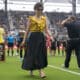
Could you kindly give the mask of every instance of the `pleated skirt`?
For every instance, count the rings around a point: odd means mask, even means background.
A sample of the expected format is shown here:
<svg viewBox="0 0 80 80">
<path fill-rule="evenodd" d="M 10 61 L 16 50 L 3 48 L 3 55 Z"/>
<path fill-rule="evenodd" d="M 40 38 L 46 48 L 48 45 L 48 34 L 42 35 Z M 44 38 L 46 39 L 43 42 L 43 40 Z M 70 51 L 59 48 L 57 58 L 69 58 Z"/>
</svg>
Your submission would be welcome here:
<svg viewBox="0 0 80 80">
<path fill-rule="evenodd" d="M 28 39 L 27 39 L 26 43 L 27 45 L 25 51 L 24 58 L 22 64 L 22 69 L 28 70 L 32 70 L 41 69 L 47 67 L 48 62 L 47 61 L 47 53 L 46 42 L 44 34 L 41 32 L 31 32 Z"/>
</svg>

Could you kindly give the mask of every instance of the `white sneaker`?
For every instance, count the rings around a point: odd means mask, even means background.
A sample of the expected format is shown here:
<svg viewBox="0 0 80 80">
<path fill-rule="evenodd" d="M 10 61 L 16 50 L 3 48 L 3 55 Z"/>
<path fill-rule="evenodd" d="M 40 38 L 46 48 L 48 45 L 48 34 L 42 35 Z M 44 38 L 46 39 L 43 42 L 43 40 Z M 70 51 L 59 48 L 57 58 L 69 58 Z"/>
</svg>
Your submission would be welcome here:
<svg viewBox="0 0 80 80">
<path fill-rule="evenodd" d="M 65 67 L 64 63 L 63 65 L 62 63 L 61 67 L 67 69 L 69 68 L 67 67 Z"/>
<path fill-rule="evenodd" d="M 20 54 L 17 53 L 14 55 L 18 56 Z"/>
<path fill-rule="evenodd" d="M 23 58 L 20 58 L 21 63 L 23 60 Z"/>
</svg>

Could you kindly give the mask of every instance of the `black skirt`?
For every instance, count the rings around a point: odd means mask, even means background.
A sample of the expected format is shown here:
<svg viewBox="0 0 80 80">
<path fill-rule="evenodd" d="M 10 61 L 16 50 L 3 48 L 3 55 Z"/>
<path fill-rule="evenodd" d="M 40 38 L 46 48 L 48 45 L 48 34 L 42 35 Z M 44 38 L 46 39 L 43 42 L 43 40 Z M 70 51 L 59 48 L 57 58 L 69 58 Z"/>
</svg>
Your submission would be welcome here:
<svg viewBox="0 0 80 80">
<path fill-rule="evenodd" d="M 44 34 L 41 32 L 32 32 L 29 37 L 27 41 L 27 46 L 25 52 L 24 58 L 22 64 L 22 69 L 29 70 L 41 69 L 47 66 L 48 62 L 47 64 L 47 53 L 46 42 Z"/>
</svg>

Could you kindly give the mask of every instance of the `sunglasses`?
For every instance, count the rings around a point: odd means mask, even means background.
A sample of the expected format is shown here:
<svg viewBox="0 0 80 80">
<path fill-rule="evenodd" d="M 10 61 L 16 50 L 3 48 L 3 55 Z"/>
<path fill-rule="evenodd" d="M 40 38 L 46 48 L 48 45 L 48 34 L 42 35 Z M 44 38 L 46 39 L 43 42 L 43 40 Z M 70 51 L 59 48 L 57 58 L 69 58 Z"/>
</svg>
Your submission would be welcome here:
<svg viewBox="0 0 80 80">
<path fill-rule="evenodd" d="M 43 11 L 43 8 L 39 7 L 40 8 L 36 8 L 38 9 L 36 10 Z"/>
</svg>

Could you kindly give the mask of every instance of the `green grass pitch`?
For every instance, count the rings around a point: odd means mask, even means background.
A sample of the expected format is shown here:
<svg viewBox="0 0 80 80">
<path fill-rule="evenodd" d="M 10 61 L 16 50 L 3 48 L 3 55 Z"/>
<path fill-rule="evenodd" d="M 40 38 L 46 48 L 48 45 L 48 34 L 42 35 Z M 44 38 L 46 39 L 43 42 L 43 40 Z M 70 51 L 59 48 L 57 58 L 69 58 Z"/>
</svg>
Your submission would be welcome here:
<svg viewBox="0 0 80 80">
<path fill-rule="evenodd" d="M 42 79 L 40 78 L 37 70 L 35 72 L 34 70 L 34 75 L 32 78 L 29 74 L 29 72 L 21 69 L 21 65 L 22 63 L 20 61 L 19 56 L 8 56 L 10 57 L 6 56 L 6 60 L 3 62 L 0 61 L 0 80 L 80 80 L 80 75 L 76 75 L 65 71 L 62 71 L 58 69 L 52 68 L 48 66 L 48 67 L 44 69 L 45 72 L 47 77 L 44 79 Z M 52 56 L 48 55 L 48 64 L 54 66 L 61 68 L 63 68 L 61 66 L 64 62 L 65 56 Z M 78 69 L 77 64 L 76 57 L 74 56 L 72 56 L 69 69 L 67 69 L 75 72 L 80 73 L 80 69 Z"/>
</svg>

